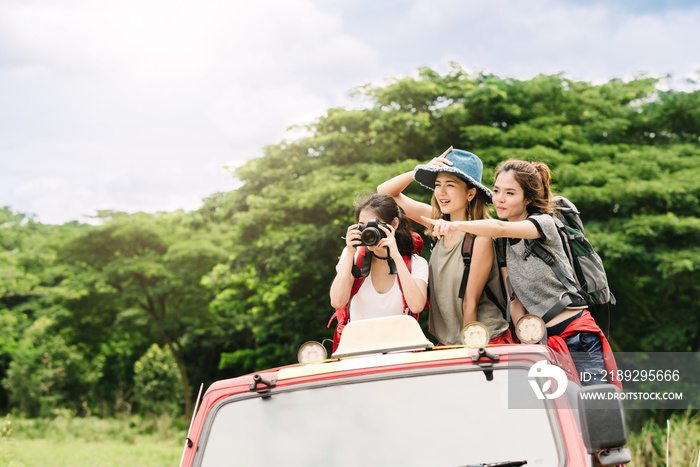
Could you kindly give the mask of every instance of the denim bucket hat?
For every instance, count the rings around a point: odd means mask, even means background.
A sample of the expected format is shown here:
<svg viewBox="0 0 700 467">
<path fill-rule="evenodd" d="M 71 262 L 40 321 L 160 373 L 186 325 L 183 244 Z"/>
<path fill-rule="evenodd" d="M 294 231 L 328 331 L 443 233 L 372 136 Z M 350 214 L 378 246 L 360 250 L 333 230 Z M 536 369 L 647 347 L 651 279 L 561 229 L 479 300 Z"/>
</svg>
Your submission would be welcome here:
<svg viewBox="0 0 700 467">
<path fill-rule="evenodd" d="M 443 172 L 450 173 L 455 175 L 481 190 L 486 197 L 488 203 L 491 204 L 492 193 L 490 189 L 481 184 L 483 165 L 482 161 L 474 154 L 460 149 L 451 149 L 453 150 L 444 157 L 454 164 L 451 166 L 442 166 L 438 167 L 425 165 L 418 165 L 414 170 L 414 179 L 426 188 L 433 190 L 438 173 Z"/>
</svg>

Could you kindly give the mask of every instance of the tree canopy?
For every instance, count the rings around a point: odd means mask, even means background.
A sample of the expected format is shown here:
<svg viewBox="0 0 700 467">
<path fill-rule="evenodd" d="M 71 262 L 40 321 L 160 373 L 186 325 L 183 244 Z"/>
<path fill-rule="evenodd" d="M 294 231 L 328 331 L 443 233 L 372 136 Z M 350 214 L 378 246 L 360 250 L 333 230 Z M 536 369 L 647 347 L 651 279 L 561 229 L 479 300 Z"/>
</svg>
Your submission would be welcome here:
<svg viewBox="0 0 700 467">
<path fill-rule="evenodd" d="M 562 75 L 541 75 L 525 81 L 466 71 L 457 63 L 444 75 L 426 67 L 411 77 L 394 78 L 381 85 L 364 85 L 351 92 L 372 105 L 360 110 L 333 108 L 303 128 L 305 136 L 265 146 L 263 155 L 234 170 L 240 188 L 208 197 L 198 211 L 151 214 L 103 213 L 102 225 L 44 226 L 6 207 L 0 214 L 0 378 L 3 382 L 0 404 L 35 415 L 63 406 L 79 412 L 106 413 L 140 405 L 134 396 L 147 390 L 141 375 L 161 371 L 182 385 L 179 400 L 191 410 L 192 387 L 218 379 L 292 362 L 302 342 L 331 338 L 328 291 L 356 202 L 374 191 L 378 183 L 425 162 L 451 146 L 475 152 L 484 161 L 484 184 L 492 183 L 494 170 L 501 161 L 512 158 L 546 162 L 552 170 L 554 191 L 571 199 L 579 208 L 591 242 L 605 261 L 611 288 L 619 301 L 611 310 L 611 342 L 616 351 L 697 351 L 700 347 L 700 219 L 700 110 L 700 92 L 662 91 L 656 78 L 642 77 L 596 84 L 568 79 Z M 427 202 L 430 192 L 413 183 L 407 194 Z M 143 366 L 168 361 L 177 367 L 177 377 L 169 370 Z"/>
</svg>

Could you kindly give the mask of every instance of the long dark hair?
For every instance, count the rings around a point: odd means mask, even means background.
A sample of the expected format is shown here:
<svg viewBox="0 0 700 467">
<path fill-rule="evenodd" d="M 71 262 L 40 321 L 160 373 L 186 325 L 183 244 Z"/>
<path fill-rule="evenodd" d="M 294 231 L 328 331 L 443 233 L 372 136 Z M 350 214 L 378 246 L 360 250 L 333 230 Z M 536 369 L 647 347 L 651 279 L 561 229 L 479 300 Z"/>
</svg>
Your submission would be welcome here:
<svg viewBox="0 0 700 467">
<path fill-rule="evenodd" d="M 359 222 L 359 216 L 361 212 L 365 210 L 370 211 L 376 214 L 379 221 L 390 224 L 394 218 L 398 218 L 399 222 L 395 232 L 395 237 L 398 249 L 402 256 L 411 256 L 414 252 L 414 242 L 411 229 L 410 224 L 403 210 L 395 201 L 391 196 L 384 194 L 372 194 L 358 205 L 355 212 L 355 223 Z"/>
<path fill-rule="evenodd" d="M 511 159 L 501 163 L 498 167 L 494 177 L 494 181 L 502 173 L 509 171 L 522 188 L 524 192 L 524 199 L 530 201 L 526 207 L 527 211 L 531 214 L 537 212 L 551 214 L 553 213 L 552 198 L 552 194 L 550 189 L 551 175 L 549 167 L 545 163 L 537 162 L 530 162 L 519 160 Z"/>
</svg>

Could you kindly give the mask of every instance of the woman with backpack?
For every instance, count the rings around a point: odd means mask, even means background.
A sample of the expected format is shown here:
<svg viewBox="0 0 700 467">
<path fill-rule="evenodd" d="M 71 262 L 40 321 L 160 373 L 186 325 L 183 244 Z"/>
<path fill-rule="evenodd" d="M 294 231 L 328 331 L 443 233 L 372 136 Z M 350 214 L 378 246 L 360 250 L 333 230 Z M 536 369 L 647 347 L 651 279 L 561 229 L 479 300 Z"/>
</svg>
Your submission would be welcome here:
<svg viewBox="0 0 700 467">
<path fill-rule="evenodd" d="M 413 233 L 404 212 L 390 196 L 375 193 L 362 202 L 355 211 L 355 223 L 349 226 L 345 238 L 346 244 L 336 267 L 337 274 L 331 286 L 330 293 L 331 305 L 338 311 L 333 316 L 339 320 L 334 341 L 335 350 L 345 324 L 349 321 L 405 314 L 416 316 L 425 308 L 427 297 L 428 267 L 426 260 L 415 251 L 422 249 L 422 241 L 418 235 Z M 417 246 L 415 236 L 421 244 Z"/>
<path fill-rule="evenodd" d="M 463 327 L 470 322 L 479 321 L 488 328 L 492 343 L 509 343 L 513 341 L 508 323 L 499 307 L 503 307 L 504 301 L 491 237 L 485 236 L 474 236 L 455 231 L 435 239 L 429 265 L 430 332 L 443 345 L 462 345 L 461 332 Z M 483 164 L 477 156 L 469 152 L 450 147 L 446 152 L 414 170 L 397 176 L 379 185 L 377 192 L 391 195 L 404 210 L 408 217 L 432 230 L 425 218 L 464 221 L 474 219 L 489 219 L 488 205 L 491 201 L 491 191 L 481 183 Z M 414 179 L 425 187 L 434 191 L 430 205 L 417 201 L 402 193 Z M 471 261 L 466 269 L 467 257 Z"/>
<path fill-rule="evenodd" d="M 468 232 L 475 235 L 506 239 L 498 242 L 499 264 L 509 297 L 509 309 L 513 322 L 517 323 L 525 314 L 534 314 L 544 319 L 547 330 L 547 344 L 556 350 L 570 351 L 579 375 L 587 375 L 581 378 L 582 384 L 598 384 L 606 382 L 606 370 L 611 371 L 616 368 L 610 347 L 603 333 L 590 315 L 584 297 L 568 289 L 557 276 L 553 268 L 532 252 L 533 241 L 539 243 L 550 255 L 569 278 L 574 278 L 574 272 L 568 260 L 554 220 L 550 184 L 551 176 L 547 164 L 516 160 L 508 160 L 499 165 L 496 172 L 493 195 L 493 200 L 498 216 L 508 222 L 493 219 L 451 222 L 443 219 L 435 220 L 425 217 L 425 221 L 432 225 L 436 235 L 441 237 L 453 235 L 457 232 Z"/>
</svg>

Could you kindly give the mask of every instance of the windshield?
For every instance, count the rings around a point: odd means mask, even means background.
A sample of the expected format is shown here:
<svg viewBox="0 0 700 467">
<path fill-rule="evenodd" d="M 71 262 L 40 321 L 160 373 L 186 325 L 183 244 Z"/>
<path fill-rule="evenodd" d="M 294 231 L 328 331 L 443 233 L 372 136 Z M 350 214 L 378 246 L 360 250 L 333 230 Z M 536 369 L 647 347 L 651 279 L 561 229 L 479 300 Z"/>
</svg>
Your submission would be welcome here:
<svg viewBox="0 0 700 467">
<path fill-rule="evenodd" d="M 541 409 L 508 409 L 508 389 L 532 395 L 534 405 L 538 402 L 527 381 L 527 370 L 512 368 L 493 371 L 493 380 L 487 381 L 485 373 L 468 364 L 469 371 L 434 373 L 396 372 L 327 381 L 289 390 L 282 388 L 268 397 L 231 398 L 210 414 L 201 439 L 197 457 L 203 466 L 242 465 L 271 466 L 349 466 L 370 465 L 393 466 L 459 466 L 507 461 L 527 461 L 527 465 L 561 465 L 557 441 L 556 415 L 539 402 Z"/>
</svg>

